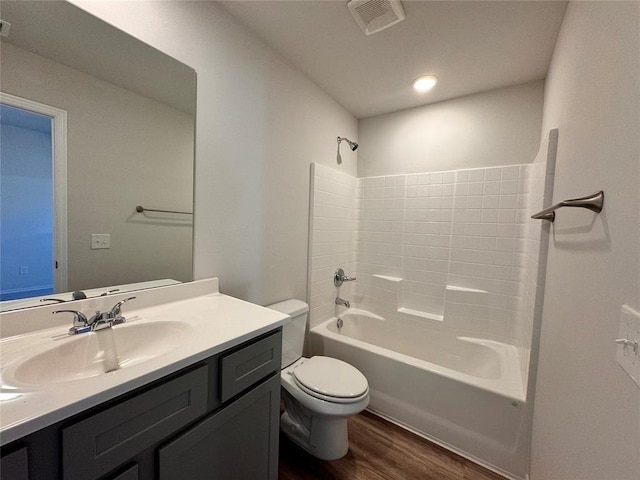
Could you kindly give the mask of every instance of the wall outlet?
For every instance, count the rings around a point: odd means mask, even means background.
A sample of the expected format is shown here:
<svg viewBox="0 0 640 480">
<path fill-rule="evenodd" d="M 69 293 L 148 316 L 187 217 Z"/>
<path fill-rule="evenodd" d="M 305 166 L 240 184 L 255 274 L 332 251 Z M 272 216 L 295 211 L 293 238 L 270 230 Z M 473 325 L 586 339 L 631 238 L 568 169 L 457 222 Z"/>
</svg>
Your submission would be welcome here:
<svg viewBox="0 0 640 480">
<path fill-rule="evenodd" d="M 29 273 L 29 267 L 27 266 L 20 266 L 19 269 L 19 275 L 28 275 Z"/>
<path fill-rule="evenodd" d="M 640 313 L 625 305 L 621 306 L 621 313 L 618 339 L 615 340 L 618 345 L 616 359 L 625 372 L 633 379 L 636 384 L 640 387 Z"/>
<path fill-rule="evenodd" d="M 110 234 L 91 234 L 91 249 L 110 249 Z"/>
</svg>

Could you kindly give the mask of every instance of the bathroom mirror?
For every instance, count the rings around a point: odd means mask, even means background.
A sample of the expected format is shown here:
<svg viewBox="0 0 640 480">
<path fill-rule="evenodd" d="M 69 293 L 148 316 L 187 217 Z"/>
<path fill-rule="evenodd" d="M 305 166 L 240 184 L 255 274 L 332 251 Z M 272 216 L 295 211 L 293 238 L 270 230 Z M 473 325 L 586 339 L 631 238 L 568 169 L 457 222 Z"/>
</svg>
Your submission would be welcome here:
<svg viewBox="0 0 640 480">
<path fill-rule="evenodd" d="M 20 298 L 50 296 L 76 290 L 99 292 L 117 284 L 131 290 L 155 285 L 149 281 L 192 281 L 193 195 L 195 108 L 195 70 L 185 65 L 65 1 L 3 1 L 0 16 L 0 83 L 2 110 L 1 227 L 1 276 L 2 311 Z M 15 308 L 25 308 L 24 299 Z M 146 211 L 135 211 L 141 205 Z"/>
</svg>

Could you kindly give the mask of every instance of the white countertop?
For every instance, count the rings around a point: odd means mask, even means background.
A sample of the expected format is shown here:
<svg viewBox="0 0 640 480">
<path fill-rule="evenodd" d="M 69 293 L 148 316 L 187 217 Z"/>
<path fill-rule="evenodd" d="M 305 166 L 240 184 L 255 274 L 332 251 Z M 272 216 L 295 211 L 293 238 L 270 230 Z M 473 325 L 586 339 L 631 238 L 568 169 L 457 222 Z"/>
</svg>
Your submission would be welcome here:
<svg viewBox="0 0 640 480">
<path fill-rule="evenodd" d="M 155 380 L 277 328 L 289 321 L 288 315 L 215 292 L 201 295 L 203 288 L 213 285 L 217 292 L 217 280 L 194 282 L 196 288 L 189 293 L 189 284 L 156 289 L 155 297 L 174 298 L 171 302 L 147 306 L 151 299 L 142 297 L 149 291 L 153 297 L 154 289 L 136 293 L 143 308 L 136 309 L 133 301 L 123 309 L 128 322 L 113 327 L 114 330 L 147 323 L 178 320 L 189 324 L 189 333 L 182 344 L 175 345 L 173 349 L 154 358 L 110 372 L 91 377 L 40 386 L 21 384 L 12 379 L 9 373 L 13 365 L 33 355 L 41 345 L 58 345 L 84 335 L 101 335 L 101 332 L 67 336 L 70 321 L 54 327 L 4 337 L 0 342 L 0 381 L 0 445 L 6 444 Z M 176 288 L 188 293 L 185 299 L 174 299 L 180 296 Z M 40 317 L 49 318 L 51 311 L 40 311 Z M 83 303 L 75 302 L 71 308 L 78 309 Z M 22 321 L 26 313 L 19 312 Z M 0 323 L 6 319 L 0 317 Z M 111 297 L 110 301 L 119 299 Z"/>
</svg>

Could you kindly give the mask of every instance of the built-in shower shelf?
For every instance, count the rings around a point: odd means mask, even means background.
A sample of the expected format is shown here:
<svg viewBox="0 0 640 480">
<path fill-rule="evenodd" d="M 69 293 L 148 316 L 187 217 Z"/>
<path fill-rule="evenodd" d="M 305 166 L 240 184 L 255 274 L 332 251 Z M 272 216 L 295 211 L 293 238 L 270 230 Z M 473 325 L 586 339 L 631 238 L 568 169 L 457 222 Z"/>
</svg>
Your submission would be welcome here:
<svg viewBox="0 0 640 480">
<path fill-rule="evenodd" d="M 444 309 L 446 315 L 449 307 L 453 304 L 482 305 L 486 305 L 487 303 L 488 292 L 485 290 L 462 287 L 451 285 L 447 285 L 445 289 L 445 305 Z"/>
<path fill-rule="evenodd" d="M 443 321 L 444 319 L 443 315 L 439 315 L 428 312 L 411 309 L 404 307 L 397 308 L 397 312 L 416 317 L 423 318 L 431 320 L 439 321 Z"/>
<path fill-rule="evenodd" d="M 386 275 L 372 274 L 373 277 L 392 282 L 398 283 L 402 281 L 403 279 L 399 277 L 387 276 Z"/>
<path fill-rule="evenodd" d="M 478 289 L 462 287 L 457 286 L 447 285 L 446 290 L 450 292 L 456 292 L 477 293 L 487 293 L 487 291 Z"/>
</svg>

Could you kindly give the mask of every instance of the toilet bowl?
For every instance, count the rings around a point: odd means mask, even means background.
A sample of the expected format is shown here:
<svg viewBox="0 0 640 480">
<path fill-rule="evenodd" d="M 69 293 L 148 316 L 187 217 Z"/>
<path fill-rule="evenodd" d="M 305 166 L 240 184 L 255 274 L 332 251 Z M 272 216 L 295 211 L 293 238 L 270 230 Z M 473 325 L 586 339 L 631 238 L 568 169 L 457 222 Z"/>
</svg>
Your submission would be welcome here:
<svg viewBox="0 0 640 480">
<path fill-rule="evenodd" d="M 302 352 L 308 307 L 306 303 L 296 300 L 288 300 L 267 307 L 291 315 L 292 321 L 283 327 L 283 345 L 281 379 L 284 412 L 281 417 L 281 430 L 289 438 L 314 456 L 326 460 L 335 460 L 345 455 L 348 450 L 348 439 L 347 418 L 360 412 L 369 405 L 369 388 L 367 380 L 361 372 L 344 361 L 324 356 L 302 357 Z"/>
</svg>

